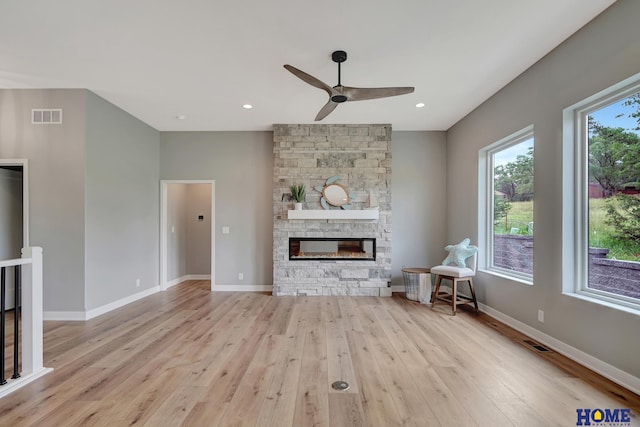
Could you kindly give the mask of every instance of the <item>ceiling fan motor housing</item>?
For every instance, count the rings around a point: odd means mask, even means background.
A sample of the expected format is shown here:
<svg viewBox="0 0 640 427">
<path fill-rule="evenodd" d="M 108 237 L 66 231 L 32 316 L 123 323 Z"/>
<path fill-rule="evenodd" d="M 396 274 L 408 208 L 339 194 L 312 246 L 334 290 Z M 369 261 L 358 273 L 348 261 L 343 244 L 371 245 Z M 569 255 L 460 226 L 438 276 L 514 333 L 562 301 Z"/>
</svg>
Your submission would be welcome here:
<svg viewBox="0 0 640 427">
<path fill-rule="evenodd" d="M 332 54 L 332 60 L 337 63 L 341 63 L 346 61 L 347 57 L 347 53 L 345 51 L 337 50 L 339 51 L 334 51 Z"/>
</svg>

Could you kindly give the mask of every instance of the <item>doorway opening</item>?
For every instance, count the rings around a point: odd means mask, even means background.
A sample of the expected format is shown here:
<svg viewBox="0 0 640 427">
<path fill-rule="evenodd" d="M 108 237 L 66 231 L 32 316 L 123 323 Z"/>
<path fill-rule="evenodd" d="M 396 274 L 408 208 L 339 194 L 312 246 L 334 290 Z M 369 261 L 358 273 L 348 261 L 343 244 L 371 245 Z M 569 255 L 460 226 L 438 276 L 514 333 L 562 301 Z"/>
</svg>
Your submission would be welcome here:
<svg viewBox="0 0 640 427">
<path fill-rule="evenodd" d="M 0 260 L 4 260 L 20 258 L 22 248 L 29 246 L 28 171 L 28 161 L 24 159 L 0 159 Z M 5 309 L 14 309 L 14 286 L 7 286 Z M 6 283 L 13 283 L 14 269 L 6 269 Z"/>
<path fill-rule="evenodd" d="M 185 280 L 210 280 L 210 287 L 213 292 L 215 280 L 215 180 L 161 180 L 161 226 L 160 243 L 161 249 L 160 270 L 160 286 L 163 291 Z"/>
</svg>

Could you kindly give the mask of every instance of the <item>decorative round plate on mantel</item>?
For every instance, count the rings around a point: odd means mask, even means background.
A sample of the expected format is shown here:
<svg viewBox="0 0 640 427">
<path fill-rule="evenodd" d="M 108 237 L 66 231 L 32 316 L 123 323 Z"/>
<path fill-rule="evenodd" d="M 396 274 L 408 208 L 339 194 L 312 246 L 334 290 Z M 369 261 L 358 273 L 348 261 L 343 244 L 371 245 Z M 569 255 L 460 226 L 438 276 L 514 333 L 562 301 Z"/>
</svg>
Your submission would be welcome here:
<svg viewBox="0 0 640 427">
<path fill-rule="evenodd" d="M 337 182 L 337 181 L 341 180 L 341 176 L 331 176 L 326 182 L 324 186 L 316 186 L 314 189 L 322 194 L 320 201 L 321 206 L 328 211 L 334 207 L 338 207 L 344 210 L 347 210 L 351 208 L 351 196 L 347 187 Z"/>
</svg>

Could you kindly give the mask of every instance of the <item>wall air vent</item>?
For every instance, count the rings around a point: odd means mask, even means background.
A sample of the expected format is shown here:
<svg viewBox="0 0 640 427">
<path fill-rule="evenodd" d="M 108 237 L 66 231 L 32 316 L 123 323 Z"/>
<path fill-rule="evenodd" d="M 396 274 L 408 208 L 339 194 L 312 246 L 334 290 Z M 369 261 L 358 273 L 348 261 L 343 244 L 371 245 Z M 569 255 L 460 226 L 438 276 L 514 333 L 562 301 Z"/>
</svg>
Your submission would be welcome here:
<svg viewBox="0 0 640 427">
<path fill-rule="evenodd" d="M 523 342 L 540 352 L 550 352 L 550 350 L 542 345 L 534 341 L 530 340 L 524 340 Z"/>
<path fill-rule="evenodd" d="M 32 124 L 62 124 L 62 109 L 32 109 Z"/>
</svg>

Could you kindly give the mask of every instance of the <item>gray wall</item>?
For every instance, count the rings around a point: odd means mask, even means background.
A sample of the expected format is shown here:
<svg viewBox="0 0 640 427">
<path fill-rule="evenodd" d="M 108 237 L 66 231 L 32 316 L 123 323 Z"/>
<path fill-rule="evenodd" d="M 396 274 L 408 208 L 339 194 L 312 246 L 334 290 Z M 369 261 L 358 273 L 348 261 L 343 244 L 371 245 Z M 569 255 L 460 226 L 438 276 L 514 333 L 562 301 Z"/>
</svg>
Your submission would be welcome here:
<svg viewBox="0 0 640 427">
<path fill-rule="evenodd" d="M 481 302 L 515 319 L 635 376 L 640 378 L 640 338 L 640 317 L 562 294 L 562 199 L 574 194 L 562 194 L 562 110 L 571 105 L 640 71 L 640 27 L 636 24 L 640 12 L 640 1 L 620 0 L 609 9 L 450 129 L 447 134 L 447 241 L 454 242 L 468 236 L 477 241 L 477 200 L 478 150 L 533 123 L 535 138 L 535 211 L 534 286 L 529 286 L 480 272 L 477 279 L 478 296 Z M 545 323 L 539 323 L 536 318 L 538 309 L 545 310 Z M 564 260 L 571 265 L 574 260 Z"/>
<path fill-rule="evenodd" d="M 30 245 L 44 247 L 44 307 L 46 311 L 67 312 L 80 312 L 112 302 L 158 284 L 159 167 L 158 132 L 88 91 L 72 89 L 48 90 L 0 90 L 0 158 L 29 158 Z M 30 116 L 32 108 L 63 108 L 63 125 L 32 125 Z M 140 289 L 134 286 L 138 277 L 141 281 Z"/>
<path fill-rule="evenodd" d="M 392 190 L 392 222 L 393 230 L 392 253 L 392 285 L 403 285 L 401 270 L 403 266 L 410 267 L 429 267 L 439 264 L 447 254 L 444 252 L 446 223 L 445 209 L 446 203 L 446 143 L 445 132 L 414 132 L 392 131 L 392 163 L 393 167 Z"/>
<path fill-rule="evenodd" d="M 87 90 L 86 95 L 86 299 L 85 308 L 89 310 L 159 285 L 159 132 Z M 140 287 L 136 286 L 136 280 L 140 280 Z"/>
<path fill-rule="evenodd" d="M 211 184 L 187 184 L 187 216 L 186 220 L 187 228 L 187 272 L 191 275 L 207 275 L 211 273 L 211 228 L 212 224 L 211 205 Z M 199 214 L 204 216 L 203 222 L 198 220 Z"/>
<path fill-rule="evenodd" d="M 0 90 L 0 158 L 9 159 L 29 158 L 30 234 L 30 245 L 43 247 L 44 263 L 44 310 L 67 311 L 84 311 L 85 293 L 84 285 L 85 173 L 85 91 L 72 89 L 49 90 L 31 89 Z M 63 108 L 63 123 L 59 125 L 31 125 L 31 112 L 32 108 Z"/>
<path fill-rule="evenodd" d="M 272 173 L 273 169 L 272 148 L 272 132 L 162 132 L 160 137 L 161 179 L 174 180 L 215 180 L 216 192 L 215 209 L 215 263 L 216 267 L 215 285 L 256 286 L 272 286 Z M 224 226 L 231 228 L 229 234 L 221 234 Z M 243 273 L 244 277 L 242 281 L 238 279 L 238 273 Z"/>
<path fill-rule="evenodd" d="M 167 185 L 167 272 L 167 281 L 172 281 L 187 275 L 187 184 L 176 183 Z"/>
</svg>

